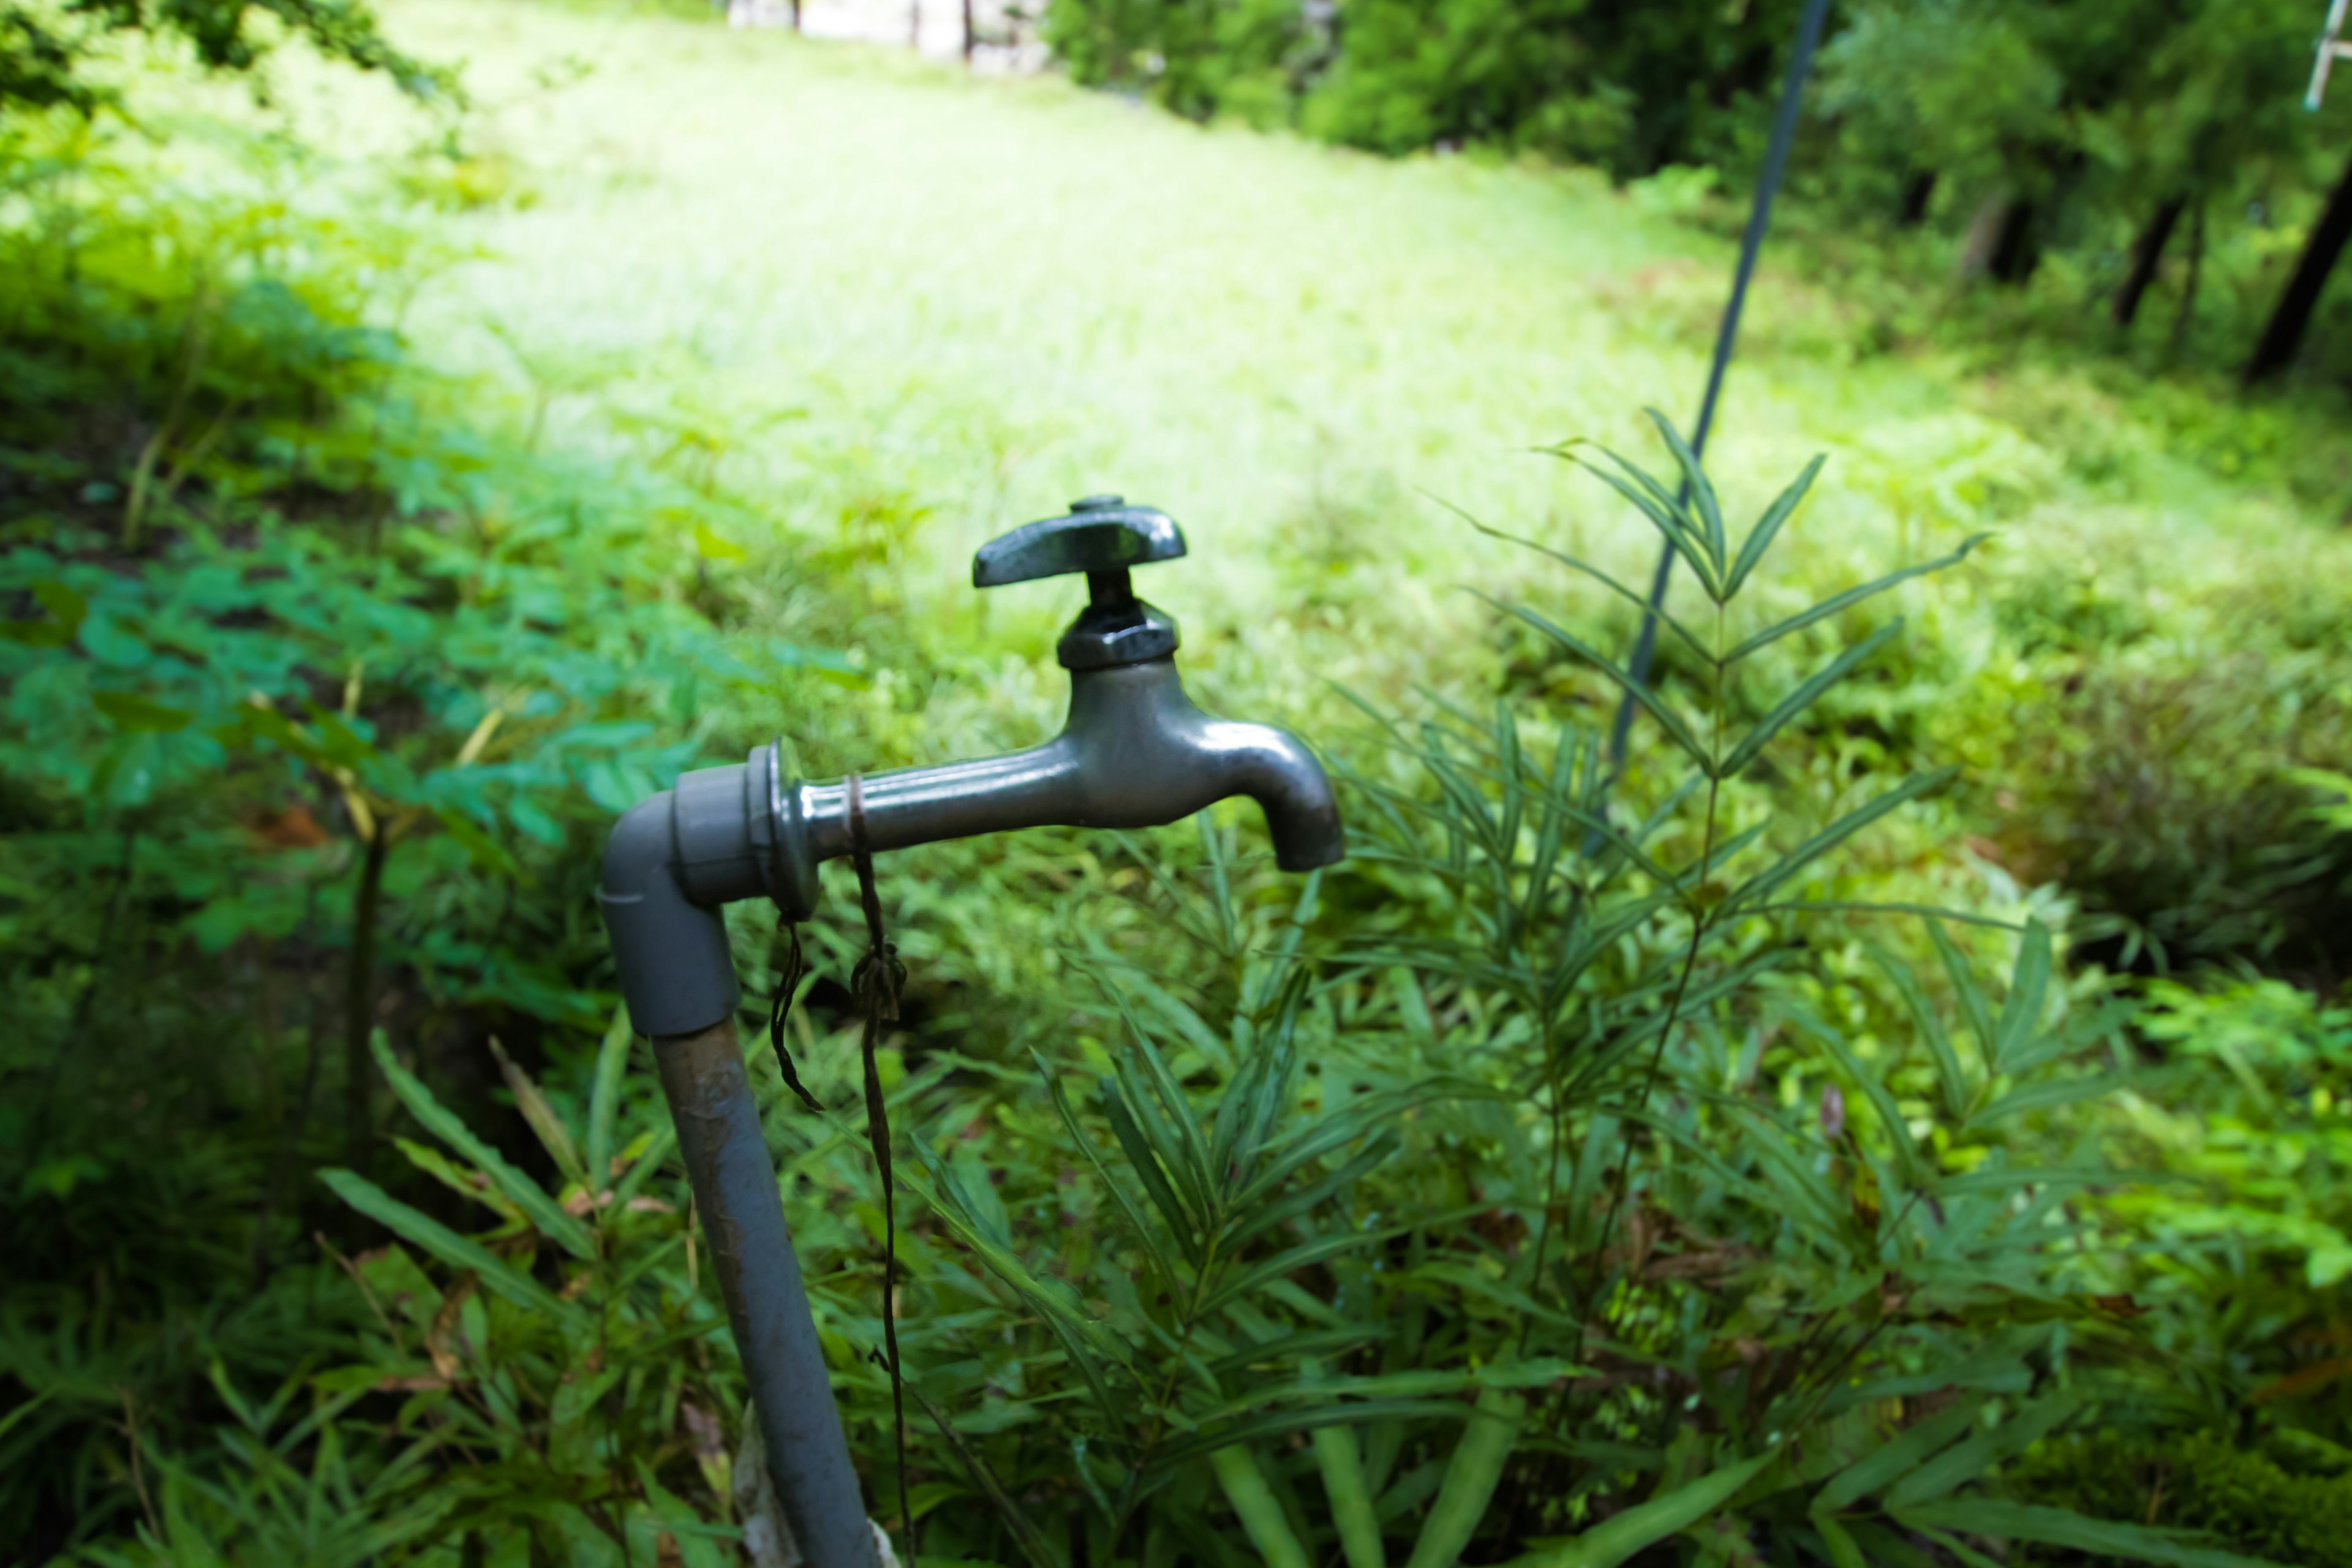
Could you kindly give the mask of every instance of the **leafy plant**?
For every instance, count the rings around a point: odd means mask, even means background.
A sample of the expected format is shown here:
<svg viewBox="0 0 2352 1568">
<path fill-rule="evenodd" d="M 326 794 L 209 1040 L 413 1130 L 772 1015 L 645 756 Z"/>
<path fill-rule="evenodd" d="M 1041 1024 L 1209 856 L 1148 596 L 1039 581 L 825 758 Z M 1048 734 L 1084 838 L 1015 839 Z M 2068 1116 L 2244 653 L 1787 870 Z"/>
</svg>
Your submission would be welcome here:
<svg viewBox="0 0 2352 1568">
<path fill-rule="evenodd" d="M 2133 1359 L 2121 1308 L 2095 1300 L 2073 1259 L 2068 1196 L 2119 1177 L 2095 1163 L 2027 1163 L 2034 1119 L 2113 1085 L 2068 1063 L 2112 1014 L 2053 1026 L 2050 933 L 2030 925 L 1998 1004 L 1958 946 L 1930 928 L 1975 1057 L 1964 1059 L 1923 978 L 1891 954 L 1883 964 L 1903 1016 L 1754 926 L 1854 911 L 1803 879 L 1831 849 L 1938 780 L 1908 780 L 1772 848 L 1769 819 L 1722 832 L 1714 818 L 1768 743 L 1889 635 L 1867 637 L 1738 731 L 1726 721 L 1738 658 L 1915 576 L 1905 570 L 1738 641 L 1671 626 L 1709 668 L 1710 711 L 1695 720 L 1639 689 L 1676 763 L 1639 819 L 1611 812 L 1597 741 L 1569 724 L 1549 767 L 1523 749 L 1510 707 L 1382 731 L 1426 784 L 1351 774 L 1376 826 L 1331 897 L 1360 910 L 1313 979 L 1301 968 L 1303 909 L 1250 943 L 1211 837 L 1206 909 L 1163 879 L 1169 907 L 1244 976 L 1227 1029 L 1124 968 L 1102 969 L 1127 1044 L 1087 1052 L 1102 1076 L 1092 1116 L 1042 1061 L 1063 1127 L 1119 1235 L 1040 1249 L 1010 1229 L 1005 1201 L 932 1154 L 926 1193 L 949 1228 L 1035 1318 L 1075 1379 L 1056 1425 L 1076 1468 L 1066 1532 L 1032 1516 L 1040 1471 L 1001 1476 L 975 1448 L 961 1448 L 971 1487 L 1000 1510 L 1008 1543 L 1043 1563 L 1084 1536 L 1090 1558 L 1236 1551 L 1204 1531 L 1203 1500 L 1220 1494 L 1252 1548 L 1271 1562 L 1383 1560 L 1400 1535 L 1421 1564 L 1570 1533 L 1529 1563 L 1613 1563 L 1676 1534 L 1711 1552 L 1767 1550 L 1843 1565 L 1983 1533 L 2098 1547 L 2151 1562 L 2214 1562 L 2190 1539 L 1988 1497 L 2002 1464 L 2097 1406 L 2099 1365 Z M 1686 555 L 1711 603 L 1728 605 L 1806 492 L 1809 469 L 1735 552 L 1706 477 L 1664 422 L 1693 501 L 1622 458 L 1597 469 Z M 1834 1116 L 1761 1091 L 1772 1066 L 1817 1075 Z M 1925 1041 L 1926 1103 L 1906 1112 L 1895 1042 Z M 1538 611 L 1509 605 L 1514 621 L 1587 662 L 1607 662 Z M 1459 1173 L 1392 1191 L 1384 1173 L 1395 1170 Z M 1315 1103 L 1290 1101 L 1297 1064 L 1314 1069 Z M 950 1433 L 953 1384 L 928 1394 Z M 1864 1022 L 1865 1040 L 1822 1016 L 1822 1005 Z M 1846 1124 L 1846 1094 L 1871 1118 Z"/>
</svg>

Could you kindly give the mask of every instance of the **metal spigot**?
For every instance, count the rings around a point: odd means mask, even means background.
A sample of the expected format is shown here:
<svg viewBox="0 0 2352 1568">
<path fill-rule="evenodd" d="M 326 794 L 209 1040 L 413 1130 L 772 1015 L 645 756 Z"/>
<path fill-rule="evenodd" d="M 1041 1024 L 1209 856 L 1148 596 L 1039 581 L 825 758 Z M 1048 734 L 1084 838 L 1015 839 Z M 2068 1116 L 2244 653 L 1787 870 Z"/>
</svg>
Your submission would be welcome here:
<svg viewBox="0 0 2352 1568">
<path fill-rule="evenodd" d="M 634 1027 L 652 1040 L 734 1331 L 747 1368 L 780 1500 L 810 1568 L 871 1568 L 874 1552 L 741 1061 L 732 1020 L 740 999 L 719 908 L 730 900 L 764 896 L 793 921 L 814 912 L 820 863 L 854 850 L 847 784 L 788 779 L 778 742 L 752 750 L 745 763 L 693 772 L 623 815 L 607 845 L 599 895 Z M 1027 524 L 981 547 L 971 567 L 976 589 L 1083 572 L 1090 599 L 1057 642 L 1057 660 L 1072 673 L 1071 704 L 1061 733 L 1043 744 L 994 758 L 876 773 L 858 782 L 865 847 L 872 852 L 1038 826 L 1129 828 L 1165 825 L 1233 795 L 1250 795 L 1264 809 L 1279 868 L 1302 872 L 1340 860 L 1345 847 L 1330 783 L 1313 755 L 1286 731 L 1205 715 L 1188 699 L 1174 663 L 1181 635 L 1174 619 L 1134 595 L 1129 569 L 1185 555 L 1183 533 L 1166 513 L 1106 495 L 1073 502 L 1069 514 Z"/>
</svg>

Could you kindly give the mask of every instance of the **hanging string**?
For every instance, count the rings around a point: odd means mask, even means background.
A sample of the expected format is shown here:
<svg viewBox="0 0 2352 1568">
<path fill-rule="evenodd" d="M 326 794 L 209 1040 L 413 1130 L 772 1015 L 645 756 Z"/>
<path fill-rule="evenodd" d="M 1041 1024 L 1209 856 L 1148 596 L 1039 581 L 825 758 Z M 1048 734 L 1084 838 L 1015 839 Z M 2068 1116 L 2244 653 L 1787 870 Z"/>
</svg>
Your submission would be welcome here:
<svg viewBox="0 0 2352 1568">
<path fill-rule="evenodd" d="M 778 923 L 785 934 L 787 949 L 771 1001 L 769 1038 L 784 1082 L 809 1110 L 822 1114 L 824 1108 L 803 1084 L 784 1042 L 785 1025 L 798 986 L 808 972 L 797 923 L 782 915 Z"/>
<path fill-rule="evenodd" d="M 885 932 L 864 813 L 861 776 L 854 773 L 845 777 L 848 824 L 869 948 L 853 970 L 851 991 L 863 1005 L 865 1023 L 862 1037 L 863 1078 L 869 1138 L 880 1181 L 885 1230 L 882 1318 L 887 1368 L 891 1385 L 900 1521 L 908 1541 L 907 1562 L 911 1564 L 919 1555 L 916 1528 L 908 1501 L 903 1373 L 895 1321 L 897 1268 L 891 1139 L 877 1056 L 885 1023 L 897 1021 L 907 970 Z"/>
</svg>

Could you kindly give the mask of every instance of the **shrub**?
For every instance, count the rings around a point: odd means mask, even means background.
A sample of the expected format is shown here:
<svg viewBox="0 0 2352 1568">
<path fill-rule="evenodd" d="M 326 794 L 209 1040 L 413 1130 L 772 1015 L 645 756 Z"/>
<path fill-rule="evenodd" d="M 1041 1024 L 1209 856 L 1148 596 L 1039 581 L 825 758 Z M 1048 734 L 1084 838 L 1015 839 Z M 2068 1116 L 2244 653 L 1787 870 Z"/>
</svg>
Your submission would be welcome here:
<svg viewBox="0 0 2352 1568">
<path fill-rule="evenodd" d="M 2014 1484 L 2019 1495 L 2052 1502 L 2097 1518 L 2163 1524 L 2197 1531 L 2234 1552 L 2301 1568 L 2340 1568 L 2352 1563 L 2352 1476 L 2295 1474 L 2263 1452 L 2241 1447 L 2216 1433 L 2198 1433 L 2160 1440 L 2104 1433 L 2052 1444 L 2024 1465 Z"/>
</svg>

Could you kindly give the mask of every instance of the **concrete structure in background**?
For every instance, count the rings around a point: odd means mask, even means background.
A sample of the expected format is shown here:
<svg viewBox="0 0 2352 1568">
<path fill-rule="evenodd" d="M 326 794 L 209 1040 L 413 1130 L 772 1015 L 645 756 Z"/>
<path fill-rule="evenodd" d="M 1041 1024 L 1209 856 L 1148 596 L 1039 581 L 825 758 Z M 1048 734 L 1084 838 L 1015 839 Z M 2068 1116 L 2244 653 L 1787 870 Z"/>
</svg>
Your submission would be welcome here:
<svg viewBox="0 0 2352 1568">
<path fill-rule="evenodd" d="M 799 28 L 805 37 L 907 47 L 910 41 L 923 57 L 944 60 L 960 59 L 963 50 L 963 0 L 802 0 Z M 974 35 L 971 68 L 982 74 L 1033 74 L 1045 68 L 1050 53 L 1037 36 L 1044 7 L 1041 0 L 971 0 Z M 791 0 L 729 0 L 729 24 L 740 27 L 792 27 L 794 18 Z"/>
</svg>

